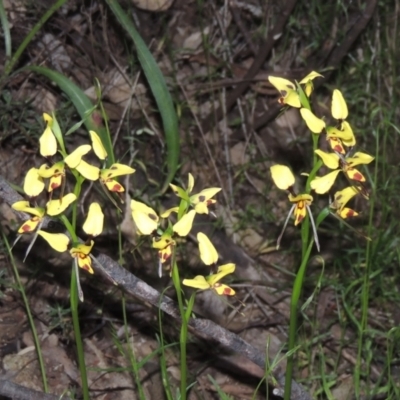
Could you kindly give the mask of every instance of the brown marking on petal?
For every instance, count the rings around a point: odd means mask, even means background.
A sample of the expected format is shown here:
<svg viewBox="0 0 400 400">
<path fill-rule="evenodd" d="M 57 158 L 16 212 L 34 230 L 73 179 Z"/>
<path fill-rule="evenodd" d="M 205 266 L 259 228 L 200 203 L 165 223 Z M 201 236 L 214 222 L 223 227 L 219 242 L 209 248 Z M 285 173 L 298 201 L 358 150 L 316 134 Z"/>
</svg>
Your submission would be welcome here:
<svg viewBox="0 0 400 400">
<path fill-rule="evenodd" d="M 162 263 L 166 262 L 171 256 L 171 253 L 163 252 L 164 251 L 160 251 L 158 252 L 159 256 L 159 257 Z"/>
<path fill-rule="evenodd" d="M 112 192 L 124 192 L 124 187 L 120 184 L 116 182 L 116 183 L 112 186 L 113 187 L 108 189 Z"/>
<path fill-rule="evenodd" d="M 154 221 L 157 221 L 157 217 L 158 219 L 157 215 L 150 213 L 149 212 L 148 217 Z"/>
<path fill-rule="evenodd" d="M 351 217 L 353 217 L 355 215 L 355 211 L 350 209 L 349 209 L 346 214 L 346 218 Z"/>
<path fill-rule="evenodd" d="M 351 176 L 351 179 L 357 181 L 361 182 L 365 182 L 365 178 L 364 177 L 361 173 L 357 171 L 354 175 Z M 355 170 L 352 168 L 348 168 L 347 172 Z"/>
<path fill-rule="evenodd" d="M 232 291 L 232 289 L 230 288 L 224 288 L 223 295 L 227 295 L 227 296 L 231 295 Z"/>
<path fill-rule="evenodd" d="M 24 224 L 23 224 L 19 230 L 20 231 L 22 231 L 19 233 L 24 233 L 31 232 L 31 227 L 26 223 Z"/>
<path fill-rule="evenodd" d="M 285 102 L 285 98 L 284 97 L 280 97 L 278 100 L 278 103 L 282 105 L 283 105 L 287 104 Z"/>
<path fill-rule="evenodd" d="M 52 182 L 50 186 L 51 190 L 54 190 L 61 186 L 62 185 L 55 182 Z"/>
<path fill-rule="evenodd" d="M 341 154 L 344 154 L 345 152 L 345 151 L 342 145 L 338 144 L 336 144 L 333 148 L 333 150 Z"/>
</svg>

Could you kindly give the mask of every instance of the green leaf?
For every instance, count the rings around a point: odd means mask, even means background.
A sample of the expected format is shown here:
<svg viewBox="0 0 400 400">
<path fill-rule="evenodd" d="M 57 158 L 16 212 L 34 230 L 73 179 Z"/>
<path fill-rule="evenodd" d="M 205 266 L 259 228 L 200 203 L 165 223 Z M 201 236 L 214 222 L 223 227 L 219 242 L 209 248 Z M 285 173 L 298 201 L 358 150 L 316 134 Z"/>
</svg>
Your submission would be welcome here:
<svg viewBox="0 0 400 400">
<path fill-rule="evenodd" d="M 178 129 L 178 119 L 174 105 L 163 76 L 155 60 L 127 14 L 115 0 L 106 0 L 108 5 L 122 26 L 129 35 L 135 44 L 138 58 L 157 104 L 163 123 L 167 148 L 167 160 L 168 174 L 160 193 L 165 191 L 175 175 L 178 166 L 180 147 Z"/>
</svg>

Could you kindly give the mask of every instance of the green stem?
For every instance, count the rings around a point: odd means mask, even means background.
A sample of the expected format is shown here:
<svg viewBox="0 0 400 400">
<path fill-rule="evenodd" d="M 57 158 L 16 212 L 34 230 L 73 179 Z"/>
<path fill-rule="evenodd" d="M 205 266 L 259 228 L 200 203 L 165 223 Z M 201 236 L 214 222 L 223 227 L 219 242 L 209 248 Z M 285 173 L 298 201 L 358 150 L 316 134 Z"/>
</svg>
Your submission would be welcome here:
<svg viewBox="0 0 400 400">
<path fill-rule="evenodd" d="M 81 377 L 82 387 L 83 396 L 84 400 L 90 400 L 86 367 L 84 355 L 83 343 L 80 329 L 78 308 L 79 302 L 78 292 L 77 285 L 77 280 L 76 271 L 73 266 L 71 275 L 70 298 L 71 311 L 73 323 L 74 330 L 75 340 L 77 351 L 79 368 Z"/>
<path fill-rule="evenodd" d="M 44 392 L 48 393 L 49 392 L 46 373 L 45 365 L 42 354 L 41 350 L 40 343 L 34 321 L 29 304 L 24 288 L 19 275 L 18 269 L 15 262 L 9 243 L 6 236 L 2 229 L 2 237 L 7 249 L 13 269 L 14 274 L 17 282 L 18 288 L 22 296 L 25 308 L 28 318 L 30 327 L 32 331 L 33 338 L 38 358 L 39 365 L 43 384 Z"/>
<path fill-rule="evenodd" d="M 287 359 L 286 373 L 285 377 L 284 400 L 290 400 L 291 396 L 291 389 L 293 370 L 294 356 L 293 351 L 296 345 L 297 331 L 298 303 L 303 285 L 304 278 L 306 269 L 311 252 L 314 242 L 313 238 L 310 242 L 304 255 L 298 272 L 294 282 L 292 296 L 291 295 L 290 312 L 289 339 L 288 346 L 289 355 Z"/>
<path fill-rule="evenodd" d="M 186 343 L 188 324 L 188 318 L 186 318 L 186 315 L 183 301 L 183 297 L 180 283 L 180 279 L 178 267 L 175 261 L 175 257 L 173 257 L 172 264 L 172 278 L 174 286 L 176 291 L 180 313 L 182 319 L 180 335 L 180 351 L 181 387 L 180 385 L 181 393 L 180 400 L 186 400 L 187 374 L 187 368 L 186 349 L 187 341 Z"/>
</svg>

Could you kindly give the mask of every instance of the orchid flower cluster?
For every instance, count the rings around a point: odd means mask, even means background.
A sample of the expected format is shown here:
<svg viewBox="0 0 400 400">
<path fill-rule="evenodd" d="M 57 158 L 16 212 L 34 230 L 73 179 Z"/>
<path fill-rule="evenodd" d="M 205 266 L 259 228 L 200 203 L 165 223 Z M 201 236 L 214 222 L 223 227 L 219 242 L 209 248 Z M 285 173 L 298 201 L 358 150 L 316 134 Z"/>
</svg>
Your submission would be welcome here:
<svg viewBox="0 0 400 400">
<path fill-rule="evenodd" d="M 87 217 L 82 227 L 88 238 L 84 243 L 79 242 L 75 233 L 75 223 L 71 223 L 66 216 L 68 207 L 78 200 L 83 180 L 99 181 L 109 198 L 115 203 L 112 195 L 120 195 L 126 190 L 115 178 L 120 176 L 133 174 L 136 170 L 127 165 L 115 163 L 106 168 L 107 153 L 98 134 L 93 131 L 89 131 L 91 143 L 79 146 L 68 155 L 62 134 L 56 118 L 45 113 L 43 117 L 47 126 L 39 139 L 40 153 L 46 160 L 39 168 L 33 167 L 26 173 L 23 189 L 28 199 L 16 202 L 12 206 L 15 210 L 27 213 L 32 216 L 19 227 L 17 241 L 23 234 L 34 233 L 34 237 L 26 252 L 26 258 L 37 237 L 41 236 L 55 251 L 64 252 L 68 250 L 73 259 L 76 272 L 79 298 L 83 302 L 83 295 L 79 281 L 79 268 L 93 274 L 92 261 L 96 261 L 91 252 L 95 243 L 94 239 L 103 232 L 104 216 L 101 206 L 98 202 L 92 202 L 89 207 Z M 157 249 L 159 262 L 159 274 L 162 275 L 162 268 L 170 261 L 174 269 L 174 251 L 178 238 L 186 237 L 190 233 L 196 214 L 209 214 L 209 207 L 217 202 L 213 197 L 222 189 L 213 187 L 192 195 L 195 179 L 189 174 L 187 190 L 172 184 L 171 188 L 180 201 L 180 205 L 165 211 L 158 216 L 154 210 L 143 202 L 132 200 L 130 206 L 133 220 L 139 235 L 152 235 L 152 248 Z M 208 276 L 197 276 L 193 279 L 184 279 L 182 284 L 202 290 L 212 289 L 221 295 L 235 295 L 235 290 L 219 282 L 225 276 L 234 272 L 236 266 L 232 263 L 217 266 L 218 253 L 208 237 L 200 232 L 197 236 L 201 260 L 212 269 Z M 60 217 L 70 233 L 70 237 L 63 233 L 51 233 L 41 228 L 46 217 Z M 74 193 L 64 193 L 67 172 L 73 174 L 76 180 Z M 83 157 L 92 150 L 103 165 L 99 167 L 86 162 Z M 175 213 L 177 222 L 173 223 L 169 219 Z M 46 192 L 45 200 L 41 201 L 38 196 Z M 54 192 L 59 192 L 57 199 Z"/>
<path fill-rule="evenodd" d="M 341 92 L 337 89 L 333 90 L 331 105 L 331 115 L 334 123 L 327 125 L 326 119 L 317 117 L 312 111 L 309 100 L 310 96 L 313 91 L 313 80 L 323 75 L 313 71 L 299 82 L 294 83 L 284 78 L 270 76 L 269 81 L 280 93 L 279 103 L 285 106 L 298 108 L 301 116 L 309 129 L 315 137 L 314 143 L 318 142 L 318 135 L 324 134 L 331 150 L 329 153 L 314 147 L 315 154 L 321 159 L 323 164 L 332 171 L 321 177 L 315 176 L 316 170 L 311 177 L 310 188 L 318 194 L 325 194 L 330 192 L 340 172 L 344 174 L 350 186 L 334 193 L 330 206 L 336 216 L 342 219 L 359 215 L 356 211 L 346 206 L 355 195 L 360 194 L 368 200 L 368 193 L 365 187 L 366 178 L 356 167 L 357 165 L 368 164 L 375 159 L 371 155 L 361 152 L 357 152 L 352 156 L 353 149 L 356 144 L 356 139 L 351 126 L 347 120 L 348 110 L 346 102 Z M 283 230 L 278 239 L 278 248 L 281 239 L 290 217 L 293 212 L 295 225 L 301 224 L 308 212 L 312 226 L 316 245 L 319 251 L 319 244 L 315 224 L 310 209 L 314 197 L 309 193 L 297 194 L 294 189 L 295 179 L 290 169 L 284 165 L 275 165 L 270 168 L 273 181 L 278 188 L 289 192 L 289 200 L 293 205 L 285 222 Z M 320 163 L 317 170 L 321 167 Z"/>
<path fill-rule="evenodd" d="M 81 185 L 85 179 L 91 181 L 99 181 L 108 192 L 119 194 L 124 192 L 124 187 L 113 178 L 120 176 L 135 173 L 134 169 L 126 165 L 115 163 L 108 168 L 95 166 L 88 163 L 82 158 L 92 150 L 103 164 L 107 157 L 107 153 L 99 137 L 95 131 L 89 131 L 92 145 L 86 144 L 77 147 L 71 154 L 67 153 L 59 125 L 55 118 L 45 113 L 43 117 L 46 123 L 46 127 L 39 140 L 40 154 L 47 160 L 38 168 L 32 167 L 26 174 L 23 187 L 25 193 L 29 200 L 18 201 L 12 205 L 13 209 L 33 215 L 30 219 L 24 222 L 18 230 L 18 234 L 35 233 L 34 238 L 27 250 L 26 256 L 38 235 L 45 239 L 52 248 L 59 252 L 65 252 L 69 247 L 69 253 L 74 260 L 76 269 L 81 268 L 93 274 L 91 251 L 94 245 L 94 238 L 102 233 L 104 221 L 104 215 L 98 202 L 91 203 L 82 229 L 89 236 L 85 243 L 72 243 L 69 237 L 63 233 L 51 233 L 41 229 L 45 216 L 53 217 L 58 216 L 65 218 L 65 214 L 69 206 L 77 200 L 80 191 Z M 75 193 L 64 194 L 66 175 L 67 170 L 71 172 L 75 177 L 78 184 L 75 187 Z M 39 197 L 43 192 L 47 192 L 45 206 L 40 205 Z M 61 155 L 62 161 L 54 160 L 57 152 Z M 54 191 L 60 190 L 59 198 L 54 199 Z M 78 279 L 79 298 L 83 299 Z M 66 228 L 74 225 L 66 221 Z M 77 236 L 72 231 L 72 236 Z"/>
<path fill-rule="evenodd" d="M 213 197 L 222 189 L 215 187 L 204 189 L 196 194 L 192 194 L 194 183 L 194 177 L 189 172 L 187 190 L 172 184 L 170 186 L 174 193 L 180 200 L 180 205 L 169 209 L 158 215 L 152 208 L 141 202 L 135 200 L 131 200 L 132 217 L 139 235 L 152 235 L 152 247 L 158 251 L 159 269 L 159 274 L 161 277 L 163 268 L 167 263 L 171 263 L 171 268 L 175 268 L 174 251 L 178 239 L 188 236 L 192 228 L 196 214 L 210 214 L 209 207 L 217 202 Z M 208 237 L 200 231 L 197 235 L 200 257 L 204 264 L 211 267 L 210 275 L 204 276 L 197 276 L 193 279 L 184 279 L 182 283 L 187 286 L 202 290 L 212 289 L 220 295 L 234 295 L 235 291 L 228 286 L 219 282 L 224 276 L 234 272 L 235 264 L 229 263 L 217 267 L 218 253 Z M 177 222 L 173 223 L 169 219 L 173 213 L 177 215 Z"/>
</svg>

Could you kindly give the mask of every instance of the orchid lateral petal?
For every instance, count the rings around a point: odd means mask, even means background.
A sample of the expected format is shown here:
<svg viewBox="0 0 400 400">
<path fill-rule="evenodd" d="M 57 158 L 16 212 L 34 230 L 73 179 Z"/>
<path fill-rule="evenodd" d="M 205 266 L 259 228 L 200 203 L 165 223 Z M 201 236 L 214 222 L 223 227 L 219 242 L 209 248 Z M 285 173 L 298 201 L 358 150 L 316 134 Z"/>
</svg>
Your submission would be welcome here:
<svg viewBox="0 0 400 400">
<path fill-rule="evenodd" d="M 95 181 L 99 179 L 100 173 L 100 169 L 97 167 L 90 164 L 83 160 L 79 161 L 81 162 L 74 168 L 85 178 L 91 181 Z"/>
<path fill-rule="evenodd" d="M 47 213 L 50 216 L 55 216 L 60 214 L 64 212 L 70 204 L 72 204 L 76 199 L 76 195 L 72 193 L 70 193 L 59 199 L 49 201 L 46 205 Z"/>
<path fill-rule="evenodd" d="M 22 200 L 12 204 L 12 208 L 15 210 L 25 212 L 36 216 L 41 218 L 45 215 L 45 211 L 43 208 L 39 207 L 31 207 L 29 202 L 27 201 Z"/>
<path fill-rule="evenodd" d="M 318 148 L 315 152 L 322 160 L 325 165 L 329 168 L 331 169 L 335 169 L 339 168 L 339 161 L 340 159 L 338 155 L 334 153 L 327 153 L 319 149 Z"/>
<path fill-rule="evenodd" d="M 332 208 L 336 210 L 341 211 L 350 200 L 357 194 L 358 194 L 358 191 L 355 186 L 349 186 L 342 190 L 338 191 L 334 194 L 334 199 L 330 206 Z"/>
<path fill-rule="evenodd" d="M 200 232 L 197 234 L 197 238 L 199 245 L 199 250 L 201 259 L 205 265 L 209 265 L 216 264 L 218 260 L 218 255 L 217 251 L 210 240 L 204 233 Z"/>
<path fill-rule="evenodd" d="M 87 154 L 91 149 L 91 145 L 81 145 L 72 152 L 72 153 L 65 157 L 64 161 L 71 169 L 75 169 L 79 164 L 81 161 L 83 156 Z"/>
<path fill-rule="evenodd" d="M 322 177 L 317 177 L 313 179 L 310 183 L 310 186 L 316 193 L 321 194 L 327 193 L 333 185 L 337 177 L 340 172 L 340 170 L 336 170 Z"/>
<path fill-rule="evenodd" d="M 65 234 L 59 233 L 49 233 L 42 230 L 39 230 L 37 233 L 48 242 L 49 245 L 55 250 L 59 252 L 63 252 L 67 250 L 69 242 L 69 238 Z"/>
<path fill-rule="evenodd" d="M 318 77 L 322 77 L 324 76 L 315 71 L 311 71 L 310 73 L 299 82 L 299 84 L 306 84 L 311 81 Z"/>
<path fill-rule="evenodd" d="M 235 264 L 233 263 L 228 263 L 218 267 L 217 273 L 211 275 L 206 278 L 208 282 L 209 282 L 211 286 L 215 285 L 215 283 L 219 281 L 224 277 L 229 274 L 233 273 L 235 270 Z"/>
<path fill-rule="evenodd" d="M 368 164 L 374 160 L 374 157 L 368 154 L 361 152 L 356 152 L 353 157 L 350 157 L 346 159 L 346 161 L 349 165 L 353 167 L 353 166 L 363 164 Z"/>
<path fill-rule="evenodd" d="M 144 235 L 148 235 L 155 231 L 158 226 L 159 218 L 153 209 L 149 207 L 145 204 L 131 199 L 131 206 L 132 216 L 137 228 L 140 233 Z"/>
<path fill-rule="evenodd" d="M 294 185 L 295 181 L 294 175 L 288 167 L 284 165 L 275 165 L 271 167 L 270 168 L 272 178 L 275 184 L 279 189 L 283 190 L 287 190 Z"/>
<path fill-rule="evenodd" d="M 310 209 L 309 205 L 306 205 L 306 207 L 308 211 L 310 220 L 312 227 L 314 239 L 317 249 L 318 252 L 320 252 L 320 246 L 317 231 L 313 216 Z"/>
<path fill-rule="evenodd" d="M 289 220 L 292 214 L 292 213 L 296 206 L 294 203 L 290 210 L 288 214 L 281 232 L 277 240 L 277 244 L 276 248 L 278 251 L 280 247 L 280 243 L 287 226 Z"/>
<path fill-rule="evenodd" d="M 161 218 L 167 218 L 169 217 L 171 213 L 178 213 L 179 209 L 179 207 L 173 207 L 171 208 L 166 210 L 162 213 L 160 215 Z"/>
<path fill-rule="evenodd" d="M 24 187 L 23 188 L 25 193 L 30 197 L 35 197 L 39 195 L 44 189 L 45 185 L 43 180 L 41 176 L 39 174 L 39 170 L 36 168 L 31 168 L 27 173 L 25 177 L 24 183 Z"/>
<path fill-rule="evenodd" d="M 301 115 L 303 119 L 306 123 L 308 128 L 315 134 L 318 134 L 322 132 L 322 131 L 325 127 L 325 122 L 321 119 L 315 116 L 310 110 L 305 108 L 301 108 L 300 111 Z"/>
<path fill-rule="evenodd" d="M 106 180 L 119 176 L 131 174 L 135 172 L 135 169 L 134 169 L 127 165 L 118 163 L 114 163 L 107 169 L 101 170 L 101 175 L 100 175 L 102 180 Z"/>
<path fill-rule="evenodd" d="M 196 215 L 196 211 L 194 210 L 190 210 L 187 214 L 183 215 L 181 219 L 176 223 L 173 226 L 173 231 L 177 233 L 179 236 L 183 237 L 188 235 L 192 227 L 195 215 Z"/>
<path fill-rule="evenodd" d="M 83 229 L 85 233 L 91 236 L 95 237 L 101 234 L 103 230 L 104 220 L 104 215 L 101 208 L 100 203 L 94 202 L 90 204 L 88 215 L 83 225 Z"/>
<path fill-rule="evenodd" d="M 206 280 L 204 276 L 197 276 L 193 279 L 185 279 L 182 281 L 183 285 L 190 287 L 191 287 L 202 290 L 210 289 L 210 285 Z"/>
<path fill-rule="evenodd" d="M 169 185 L 173 191 L 176 196 L 189 202 L 189 196 L 187 192 L 182 188 L 178 186 L 173 184 L 169 184 Z"/>
</svg>

